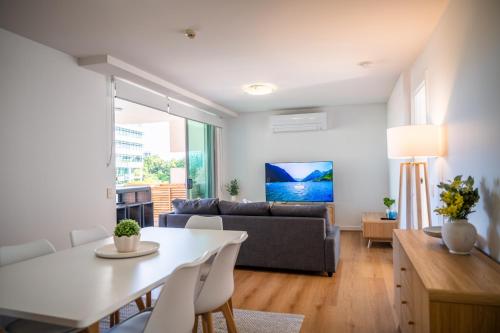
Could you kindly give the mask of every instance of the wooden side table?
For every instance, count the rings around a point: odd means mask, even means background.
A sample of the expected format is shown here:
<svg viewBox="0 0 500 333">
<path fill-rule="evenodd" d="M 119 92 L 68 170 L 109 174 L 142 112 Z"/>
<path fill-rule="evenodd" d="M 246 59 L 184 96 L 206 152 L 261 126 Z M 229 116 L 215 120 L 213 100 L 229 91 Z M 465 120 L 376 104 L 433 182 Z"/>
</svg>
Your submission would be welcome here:
<svg viewBox="0 0 500 333">
<path fill-rule="evenodd" d="M 363 238 L 368 239 L 368 243 L 367 247 L 370 248 L 372 242 L 390 242 L 392 245 L 392 239 L 393 229 L 398 229 L 398 224 L 396 220 L 383 220 L 380 218 L 385 217 L 385 213 L 377 212 L 372 212 L 368 213 L 363 213 L 362 218 L 362 224 Z"/>
</svg>

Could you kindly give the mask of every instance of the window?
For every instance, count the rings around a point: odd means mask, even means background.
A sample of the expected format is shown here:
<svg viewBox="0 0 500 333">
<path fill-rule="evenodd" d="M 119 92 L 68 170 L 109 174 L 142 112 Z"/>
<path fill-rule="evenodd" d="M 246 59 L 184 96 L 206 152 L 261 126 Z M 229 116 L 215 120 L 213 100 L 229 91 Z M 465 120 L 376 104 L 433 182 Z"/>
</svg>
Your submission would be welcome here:
<svg viewBox="0 0 500 333">
<path fill-rule="evenodd" d="M 114 152 L 116 171 L 116 182 L 117 188 L 129 186 L 148 186 L 151 190 L 151 200 L 153 204 L 155 225 L 158 223 L 158 213 L 172 210 L 171 203 L 174 198 L 205 198 L 214 196 L 214 138 L 215 124 L 222 124 L 219 118 L 204 111 L 143 88 L 118 79 L 114 82 L 116 94 L 114 101 L 115 110 L 114 117 Z"/>
</svg>

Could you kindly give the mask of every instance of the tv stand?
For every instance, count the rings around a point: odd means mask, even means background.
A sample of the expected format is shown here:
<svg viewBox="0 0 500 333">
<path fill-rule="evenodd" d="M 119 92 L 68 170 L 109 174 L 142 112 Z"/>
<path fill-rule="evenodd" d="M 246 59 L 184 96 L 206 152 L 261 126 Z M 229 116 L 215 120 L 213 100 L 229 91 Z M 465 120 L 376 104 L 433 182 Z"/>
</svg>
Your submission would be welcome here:
<svg viewBox="0 0 500 333">
<path fill-rule="evenodd" d="M 328 217 L 330 225 L 334 225 L 335 223 L 335 203 L 333 202 L 322 202 L 324 203 L 312 202 L 274 202 L 274 204 L 279 205 L 312 205 L 323 204 L 327 207 Z"/>
</svg>

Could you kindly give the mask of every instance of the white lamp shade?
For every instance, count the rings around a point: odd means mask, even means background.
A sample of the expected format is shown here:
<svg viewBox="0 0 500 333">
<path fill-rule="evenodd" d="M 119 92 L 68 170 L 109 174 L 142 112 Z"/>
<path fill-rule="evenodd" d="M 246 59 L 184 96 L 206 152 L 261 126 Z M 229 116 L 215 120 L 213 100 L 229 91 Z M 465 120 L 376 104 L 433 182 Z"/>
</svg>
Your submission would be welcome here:
<svg viewBox="0 0 500 333">
<path fill-rule="evenodd" d="M 443 156 L 445 151 L 443 128 L 437 125 L 413 125 L 409 126 L 401 126 L 387 129 L 387 139 L 388 157 L 392 159 L 399 159 L 417 157 L 432 157 Z"/>
</svg>

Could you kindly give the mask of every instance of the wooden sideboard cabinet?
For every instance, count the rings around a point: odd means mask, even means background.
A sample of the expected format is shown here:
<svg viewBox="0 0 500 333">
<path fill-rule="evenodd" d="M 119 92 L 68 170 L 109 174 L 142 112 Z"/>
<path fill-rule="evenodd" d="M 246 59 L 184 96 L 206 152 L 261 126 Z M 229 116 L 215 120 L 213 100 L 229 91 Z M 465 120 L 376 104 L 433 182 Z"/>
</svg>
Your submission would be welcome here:
<svg viewBox="0 0 500 333">
<path fill-rule="evenodd" d="M 394 305 L 401 333 L 433 332 L 467 333 L 494 332 L 500 332 L 500 265 L 479 251 L 474 249 L 471 255 L 465 256 L 454 255 L 450 254 L 445 246 L 441 244 L 441 240 L 427 236 L 422 231 L 412 230 L 394 230 L 393 244 L 394 284 Z"/>
</svg>

